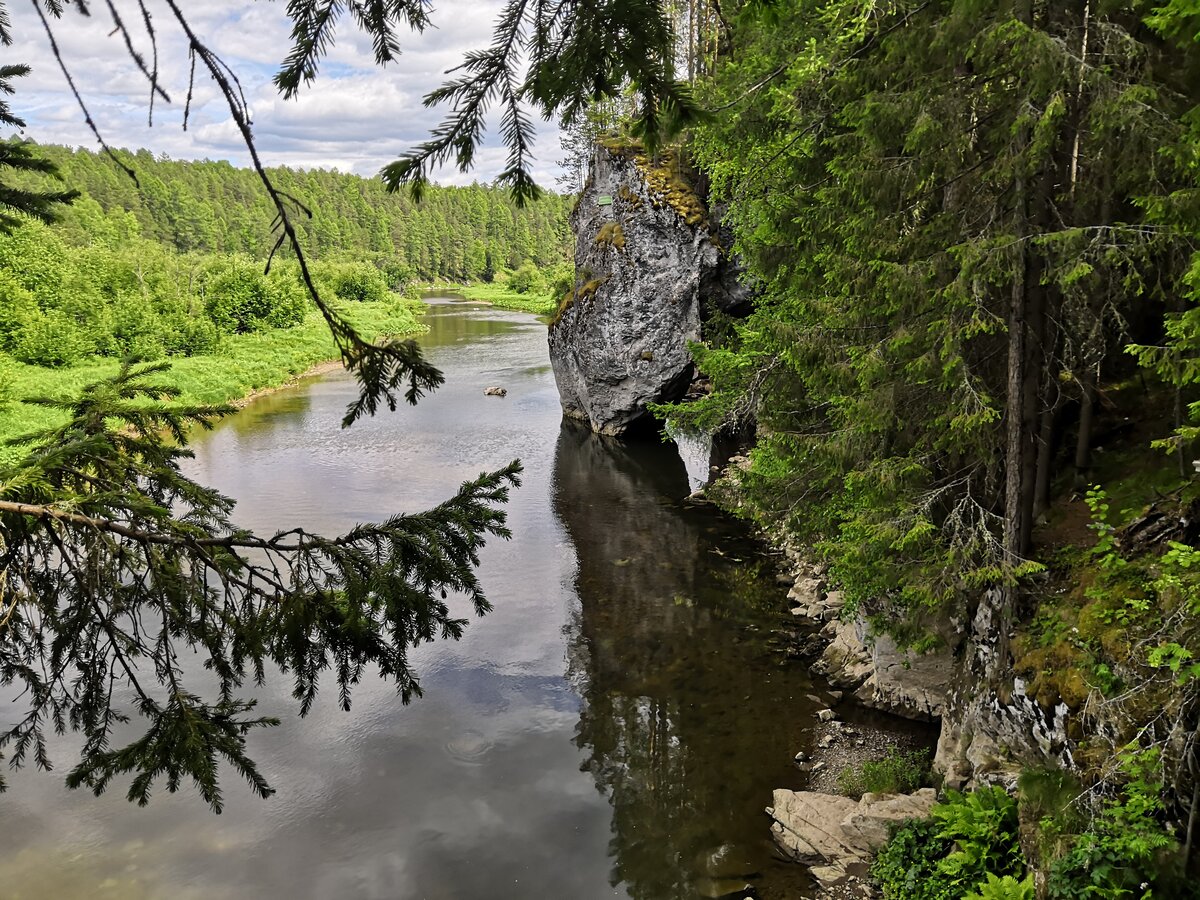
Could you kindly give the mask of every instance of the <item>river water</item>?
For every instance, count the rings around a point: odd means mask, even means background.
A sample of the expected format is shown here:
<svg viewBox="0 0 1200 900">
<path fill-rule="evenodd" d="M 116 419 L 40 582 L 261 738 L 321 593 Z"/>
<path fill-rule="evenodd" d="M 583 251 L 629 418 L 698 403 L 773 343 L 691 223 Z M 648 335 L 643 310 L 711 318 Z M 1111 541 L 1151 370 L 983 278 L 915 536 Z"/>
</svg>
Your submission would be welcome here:
<svg viewBox="0 0 1200 900">
<path fill-rule="evenodd" d="M 340 430 L 339 419 L 357 389 L 344 373 L 313 379 L 260 400 L 197 440 L 191 473 L 237 499 L 238 524 L 267 532 L 294 523 L 332 535 L 360 522 L 434 505 L 466 480 L 519 456 L 525 466 L 524 483 L 507 506 L 514 539 L 487 545 L 480 576 L 495 610 L 470 624 L 461 642 L 430 644 L 413 653 L 426 695 L 405 708 L 387 684 L 367 679 L 344 714 L 328 687 L 307 719 L 297 719 L 287 678 L 275 677 L 260 693 L 260 712 L 282 716 L 282 726 L 254 734 L 251 753 L 278 793 L 262 802 L 227 772 L 225 814 L 214 816 L 190 789 L 156 793 L 145 810 L 128 803 L 116 783 L 104 797 L 66 790 L 61 778 L 72 762 L 64 745 L 58 773 L 10 772 L 10 791 L 1 797 L 0 898 L 389 898 L 648 898 L 710 897 L 749 882 L 760 897 L 795 897 L 808 880 L 801 869 L 774 859 L 764 812 L 774 787 L 800 787 L 791 754 L 810 747 L 814 707 L 806 674 L 766 647 L 771 629 L 787 610 L 773 570 L 742 529 L 706 508 L 684 503 L 690 479 L 674 445 L 652 441 L 622 445 L 563 423 L 546 351 L 545 327 L 531 316 L 435 298 L 422 344 L 448 381 L 420 404 Z M 492 383 L 508 388 L 505 398 L 483 396 Z M 726 863 L 715 867 L 708 858 L 722 846 Z"/>
</svg>

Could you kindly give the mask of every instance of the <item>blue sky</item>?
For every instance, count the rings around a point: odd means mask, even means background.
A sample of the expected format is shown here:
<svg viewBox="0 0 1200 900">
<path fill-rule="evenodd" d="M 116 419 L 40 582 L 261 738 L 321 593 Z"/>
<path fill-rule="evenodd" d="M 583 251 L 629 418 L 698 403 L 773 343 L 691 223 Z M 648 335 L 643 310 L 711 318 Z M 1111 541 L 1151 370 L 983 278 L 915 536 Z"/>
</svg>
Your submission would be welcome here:
<svg viewBox="0 0 1200 900">
<path fill-rule="evenodd" d="M 401 59 L 382 69 L 375 66 L 369 42 L 346 16 L 317 79 L 297 100 L 284 101 L 270 81 L 286 53 L 290 26 L 283 2 L 222 3 L 217 0 L 189 0 L 183 5 L 194 29 L 238 74 L 253 113 L 256 142 L 266 164 L 332 168 L 368 176 L 423 139 L 444 113 L 423 108 L 421 98 L 444 80 L 446 70 L 458 64 L 466 51 L 488 45 L 499 0 L 446 0 L 432 9 L 433 28 L 403 37 Z M 69 8 L 61 21 L 51 20 L 57 41 L 95 121 L 110 145 L 144 148 L 176 158 L 213 158 L 246 164 L 247 154 L 214 85 L 199 76 L 188 131 L 182 130 L 182 109 L 187 90 L 187 56 L 168 8 L 157 0 L 146 0 L 159 38 L 160 70 L 173 103 L 156 105 L 153 128 L 147 126 L 148 84 L 133 65 L 103 3 L 91 3 L 93 15 L 87 19 Z M 26 134 L 38 141 L 96 148 L 96 144 L 49 48 L 48 40 L 30 3 L 8 3 L 16 44 L 3 50 L 5 62 L 31 64 L 34 73 L 18 82 L 13 107 L 28 123 Z M 446 184 L 489 180 L 504 168 L 505 152 L 490 134 L 471 174 L 443 171 L 435 177 Z M 542 185 L 553 187 L 560 151 L 554 123 L 540 123 L 534 175 Z M 114 0 L 148 60 L 150 50 L 136 2 Z"/>
</svg>

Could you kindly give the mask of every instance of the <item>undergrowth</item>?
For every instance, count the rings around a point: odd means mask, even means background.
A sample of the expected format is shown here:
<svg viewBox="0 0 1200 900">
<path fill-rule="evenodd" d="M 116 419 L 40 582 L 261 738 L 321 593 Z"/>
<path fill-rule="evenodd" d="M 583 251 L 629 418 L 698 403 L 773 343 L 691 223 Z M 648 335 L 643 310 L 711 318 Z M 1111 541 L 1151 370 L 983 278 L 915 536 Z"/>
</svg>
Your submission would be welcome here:
<svg viewBox="0 0 1200 900">
<path fill-rule="evenodd" d="M 254 392 L 279 386 L 320 363 L 337 357 L 337 352 L 325 322 L 314 312 L 296 327 L 224 336 L 213 354 L 172 359 L 171 380 L 181 391 L 174 403 L 217 405 L 240 399 Z M 120 360 L 98 357 L 87 358 L 76 365 L 54 369 L 24 364 L 0 353 L 0 382 L 5 386 L 0 399 L 0 465 L 17 460 L 25 451 L 6 442 L 29 433 L 52 428 L 66 420 L 62 411 L 24 401 L 42 397 L 57 398 L 72 396 L 83 386 L 114 375 L 121 367 Z M 369 340 L 384 335 L 410 334 L 421 331 L 420 304 L 398 300 L 393 302 L 354 304 L 343 311 Z"/>
<path fill-rule="evenodd" d="M 930 766 L 929 752 L 925 750 L 902 753 L 893 749 L 882 759 L 866 761 L 856 768 L 846 766 L 838 776 L 838 788 L 841 793 L 856 799 L 867 793 L 909 793 L 921 787 L 927 782 Z"/>
</svg>

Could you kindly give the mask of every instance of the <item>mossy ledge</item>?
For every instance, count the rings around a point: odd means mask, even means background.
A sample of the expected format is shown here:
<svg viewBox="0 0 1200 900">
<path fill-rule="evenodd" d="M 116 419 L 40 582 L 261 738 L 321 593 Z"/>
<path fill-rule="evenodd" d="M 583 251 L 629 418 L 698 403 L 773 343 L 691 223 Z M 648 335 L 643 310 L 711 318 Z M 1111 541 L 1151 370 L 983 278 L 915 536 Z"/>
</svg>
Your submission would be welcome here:
<svg viewBox="0 0 1200 900">
<path fill-rule="evenodd" d="M 669 205 L 688 226 L 695 227 L 707 223 L 707 209 L 696 192 L 690 168 L 684 161 L 677 147 L 662 148 L 652 156 L 647 154 L 641 142 L 609 137 L 600 140 L 600 144 L 613 155 L 630 160 L 637 166 L 643 177 L 656 206 Z"/>
</svg>

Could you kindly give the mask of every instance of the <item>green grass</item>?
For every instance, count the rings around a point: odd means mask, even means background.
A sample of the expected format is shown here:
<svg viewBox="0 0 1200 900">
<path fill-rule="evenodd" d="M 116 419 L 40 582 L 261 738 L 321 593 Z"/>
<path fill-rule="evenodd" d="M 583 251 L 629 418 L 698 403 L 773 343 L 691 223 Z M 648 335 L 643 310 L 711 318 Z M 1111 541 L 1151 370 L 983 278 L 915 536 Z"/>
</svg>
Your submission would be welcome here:
<svg viewBox="0 0 1200 900">
<path fill-rule="evenodd" d="M 839 792 L 858 800 L 864 793 L 909 793 L 921 787 L 927 779 L 930 767 L 929 753 L 925 750 L 902 753 L 893 748 L 881 759 L 866 761 L 859 768 L 847 767 L 838 775 Z"/>
<path fill-rule="evenodd" d="M 433 291 L 444 289 L 472 301 L 485 302 L 500 308 L 533 313 L 542 316 L 553 316 L 559 303 L 549 294 L 529 293 L 524 294 L 511 290 L 499 275 L 497 280 L 491 283 L 477 283 L 462 285 L 423 285 L 423 289 Z"/>
<path fill-rule="evenodd" d="M 293 328 L 224 337 L 218 354 L 175 359 L 165 379 L 180 389 L 180 404 L 218 404 L 236 401 L 256 391 L 278 387 L 320 363 L 338 357 L 335 345 L 323 320 L 314 311 L 303 324 Z M 21 401 L 39 397 L 68 398 L 77 395 L 82 386 L 117 373 L 120 363 L 114 359 L 98 357 L 70 368 L 51 369 L 27 365 L 0 355 L 0 467 L 16 461 L 25 452 L 20 446 L 5 446 L 13 438 L 61 424 L 66 419 L 63 413 Z M 345 312 L 368 340 L 384 335 L 416 333 L 425 329 L 420 320 L 422 305 L 408 300 L 391 303 L 357 304 Z"/>
</svg>

